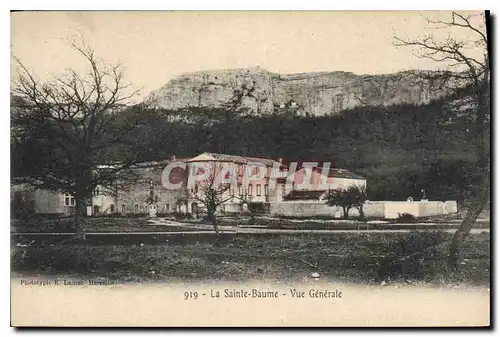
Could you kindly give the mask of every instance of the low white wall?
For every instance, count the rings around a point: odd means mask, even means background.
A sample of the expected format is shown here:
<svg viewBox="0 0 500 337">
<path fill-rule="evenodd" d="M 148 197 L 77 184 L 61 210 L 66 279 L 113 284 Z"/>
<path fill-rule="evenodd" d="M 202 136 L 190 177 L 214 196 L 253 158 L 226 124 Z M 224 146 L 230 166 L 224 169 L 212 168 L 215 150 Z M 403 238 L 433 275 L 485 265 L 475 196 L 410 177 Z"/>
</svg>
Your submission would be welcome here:
<svg viewBox="0 0 500 337">
<path fill-rule="evenodd" d="M 241 207 L 239 203 L 226 203 L 222 205 L 221 204 L 220 211 L 223 213 L 239 213 L 241 209 Z"/>
<path fill-rule="evenodd" d="M 458 208 L 457 201 L 445 201 L 444 204 L 444 206 L 446 214 L 453 214 L 458 212 Z"/>
<path fill-rule="evenodd" d="M 430 202 L 419 202 L 419 211 L 418 216 L 422 217 L 424 216 L 439 215 L 446 214 L 445 210 L 445 206 L 444 202 L 434 202 L 428 201 Z"/>
<path fill-rule="evenodd" d="M 367 201 L 363 208 L 365 216 L 371 218 L 397 219 L 400 214 L 407 213 L 417 217 L 422 217 L 445 214 L 456 213 L 456 202 L 449 201 L 446 208 L 444 202 L 438 201 L 420 201 L 416 202 L 398 201 Z M 283 201 L 285 202 L 270 203 L 270 214 L 273 216 L 330 216 L 333 218 L 339 218 L 343 217 L 343 212 L 341 207 L 332 207 L 328 206 L 322 201 Z M 352 207 L 349 213 L 350 217 L 360 216 L 358 210 Z"/>
<path fill-rule="evenodd" d="M 273 216 L 277 215 L 284 216 L 312 216 L 316 215 L 321 216 L 330 216 L 333 218 L 338 212 L 340 208 L 327 206 L 324 202 L 312 201 L 311 202 L 305 201 L 283 201 L 285 202 L 270 203 L 270 214 Z"/>
<path fill-rule="evenodd" d="M 407 213 L 417 217 L 419 216 L 419 202 L 408 202 L 402 201 L 404 202 L 385 202 L 384 205 L 385 208 L 384 213 L 384 218 L 389 219 L 397 219 L 401 213 L 402 214 Z"/>
<path fill-rule="evenodd" d="M 366 217 L 373 218 L 384 218 L 385 216 L 385 206 L 384 202 L 376 202 L 366 201 L 364 205 L 363 210 Z"/>
</svg>

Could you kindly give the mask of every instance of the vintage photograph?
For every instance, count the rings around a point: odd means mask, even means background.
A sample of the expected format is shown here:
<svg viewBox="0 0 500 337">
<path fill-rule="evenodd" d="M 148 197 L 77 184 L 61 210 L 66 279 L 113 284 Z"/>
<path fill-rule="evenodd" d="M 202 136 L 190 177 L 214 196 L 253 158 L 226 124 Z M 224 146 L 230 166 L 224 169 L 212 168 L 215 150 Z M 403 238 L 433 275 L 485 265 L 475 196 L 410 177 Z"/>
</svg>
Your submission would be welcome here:
<svg viewBox="0 0 500 337">
<path fill-rule="evenodd" d="M 18 326 L 325 326 L 341 327 L 382 326 L 490 326 L 491 261 L 490 210 L 490 56 L 491 14 L 487 11 L 114 11 L 19 11 L 11 13 L 10 157 L 11 325 Z"/>
</svg>

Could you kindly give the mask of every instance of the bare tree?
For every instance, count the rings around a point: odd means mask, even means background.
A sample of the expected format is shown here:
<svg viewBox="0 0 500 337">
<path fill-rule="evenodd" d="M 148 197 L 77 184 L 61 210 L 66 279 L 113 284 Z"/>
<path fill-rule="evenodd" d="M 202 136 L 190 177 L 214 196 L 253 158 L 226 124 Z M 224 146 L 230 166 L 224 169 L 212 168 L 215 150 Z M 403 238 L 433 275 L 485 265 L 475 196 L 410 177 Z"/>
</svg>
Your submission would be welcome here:
<svg viewBox="0 0 500 337">
<path fill-rule="evenodd" d="M 472 129 L 477 160 L 477 166 L 480 178 L 475 189 L 475 197 L 452 241 L 450 247 L 450 264 L 456 265 L 460 248 L 468 235 L 477 218 L 489 199 L 490 171 L 488 148 L 488 134 L 490 122 L 490 67 L 486 26 L 487 22 L 487 16 L 482 14 L 464 15 L 453 11 L 450 21 L 426 19 L 430 28 L 437 29 L 457 29 L 469 33 L 472 37 L 468 39 L 461 39 L 450 36 L 443 40 L 439 40 L 433 34 L 412 40 L 403 39 L 396 37 L 396 46 L 412 47 L 417 49 L 417 56 L 446 64 L 450 70 L 438 73 L 435 77 L 440 77 L 442 81 L 456 90 L 463 90 L 465 87 L 472 98 L 474 115 Z M 471 50 L 480 50 L 482 55 L 478 56 L 472 55 Z"/>
<path fill-rule="evenodd" d="M 88 72 L 82 75 L 73 69 L 68 69 L 64 74 L 42 82 L 17 59 L 17 77 L 11 93 L 25 104 L 12 113 L 12 124 L 17 126 L 15 130 L 17 138 L 34 141 L 41 147 L 43 154 L 29 175 L 21 178 L 27 183 L 37 188 L 52 190 L 72 194 L 75 199 L 75 223 L 78 239 L 85 239 L 85 220 L 86 206 L 92 196 L 92 192 L 98 185 L 115 191 L 119 183 L 127 181 L 136 176 L 130 168 L 138 162 L 140 150 L 132 151 L 123 147 L 127 140 L 138 142 L 129 135 L 137 126 L 135 117 L 125 118 L 121 114 L 126 104 L 137 92 L 131 90 L 129 84 L 124 83 L 124 72 L 120 65 L 108 66 L 97 57 L 93 49 L 83 41 L 79 42 L 73 41 L 72 47 L 81 56 L 88 66 Z"/>
<path fill-rule="evenodd" d="M 203 170 L 208 169 L 207 176 L 201 181 L 196 181 L 193 187 L 189 189 L 189 198 L 194 201 L 200 203 L 206 210 L 208 220 L 211 222 L 218 238 L 220 233 L 217 221 L 217 213 L 221 205 L 230 200 L 238 198 L 239 197 L 234 196 L 234 190 L 231 190 L 231 184 L 227 183 L 223 183 L 220 181 L 218 176 L 222 167 L 214 162 L 210 168 L 205 167 Z"/>
</svg>

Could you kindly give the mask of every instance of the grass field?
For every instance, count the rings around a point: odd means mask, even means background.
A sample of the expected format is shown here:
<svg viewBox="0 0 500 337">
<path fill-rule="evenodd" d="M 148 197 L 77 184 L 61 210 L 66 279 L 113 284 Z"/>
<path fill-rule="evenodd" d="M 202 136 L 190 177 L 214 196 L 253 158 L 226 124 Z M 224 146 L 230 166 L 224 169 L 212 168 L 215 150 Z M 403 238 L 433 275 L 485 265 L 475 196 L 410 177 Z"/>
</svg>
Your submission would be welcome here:
<svg viewBox="0 0 500 337">
<path fill-rule="evenodd" d="M 363 229 L 361 230 L 380 229 L 443 229 L 458 228 L 461 221 L 454 216 L 418 219 L 414 222 L 406 223 L 395 221 L 387 221 L 383 223 L 378 223 L 354 220 L 330 219 L 290 218 L 274 218 L 263 216 L 252 218 L 222 217 L 218 219 L 219 225 L 236 227 L 236 225 L 258 228 L 281 229 L 326 230 Z M 213 227 L 208 222 L 204 222 L 200 219 L 190 220 L 177 220 L 171 219 L 175 221 L 183 222 L 183 226 L 170 226 L 156 225 L 148 222 L 148 218 L 143 216 L 138 218 L 128 217 L 94 217 L 86 218 L 86 232 L 127 232 L 196 231 L 203 230 L 212 231 Z M 36 216 L 28 218 L 11 220 L 11 233 L 75 233 L 73 217 L 48 217 Z M 474 228 L 489 228 L 490 224 L 489 220 L 477 220 Z M 205 224 L 205 227 L 190 228 L 190 224 Z"/>
<path fill-rule="evenodd" d="M 435 231 L 413 231 L 409 233 L 386 233 L 368 234 L 346 233 L 311 234 L 268 234 L 254 235 L 250 234 L 224 235 L 216 245 L 214 234 L 182 235 L 151 237 L 146 240 L 140 237 L 121 242 L 89 240 L 83 244 L 70 243 L 66 244 L 38 240 L 28 247 L 18 247 L 13 237 L 11 256 L 12 273 L 16 275 L 38 275 L 79 278 L 101 278 L 126 282 L 142 282 L 159 281 L 163 282 L 212 280 L 239 281 L 253 280 L 287 282 L 309 280 L 312 273 L 318 272 L 322 281 L 329 280 L 373 284 L 388 283 L 425 284 L 446 286 L 467 285 L 489 285 L 490 273 L 490 235 L 486 233 L 469 236 L 463 250 L 464 256 L 456 271 L 447 266 L 446 248 L 452 234 Z"/>
<path fill-rule="evenodd" d="M 135 232 L 139 231 L 144 232 L 169 231 L 188 231 L 191 229 L 184 227 L 175 227 L 171 226 L 167 228 L 165 226 L 148 224 L 148 220 L 146 217 L 134 218 L 116 217 L 118 218 L 106 217 L 86 218 L 86 232 Z M 18 233 L 22 232 L 39 233 L 75 233 L 74 221 L 74 217 L 60 217 L 52 218 L 34 217 L 26 219 L 17 219 L 11 220 L 11 232 Z M 211 228 L 206 229 L 211 231 Z"/>
</svg>

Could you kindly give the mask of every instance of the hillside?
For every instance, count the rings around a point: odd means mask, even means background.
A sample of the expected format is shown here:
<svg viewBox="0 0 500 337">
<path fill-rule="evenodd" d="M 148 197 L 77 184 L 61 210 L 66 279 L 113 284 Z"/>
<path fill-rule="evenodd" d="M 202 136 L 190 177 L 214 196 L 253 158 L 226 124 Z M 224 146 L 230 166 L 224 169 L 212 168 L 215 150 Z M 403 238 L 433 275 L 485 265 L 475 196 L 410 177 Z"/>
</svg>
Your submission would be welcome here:
<svg viewBox="0 0 500 337">
<path fill-rule="evenodd" d="M 231 110 L 217 109 L 188 109 L 192 114 L 186 119 L 170 118 L 175 111 L 158 109 L 138 109 L 145 126 L 136 140 L 150 144 L 148 151 L 143 151 L 145 158 L 162 159 L 175 155 L 179 157 L 189 157 L 204 152 L 212 152 L 272 158 L 283 158 L 285 162 L 330 161 L 333 166 L 346 168 L 367 178 L 369 198 L 373 200 L 404 200 L 409 196 L 420 198 L 422 188 L 426 190 L 429 198 L 462 200 L 469 197 L 469 188 L 474 184 L 476 159 L 473 144 L 474 136 L 470 128 L 473 112 L 466 109 L 467 94 L 462 92 L 452 96 L 444 97 L 423 105 L 401 104 L 386 106 L 358 107 L 328 116 L 297 116 L 292 114 L 282 115 L 240 116 L 231 114 Z"/>
<path fill-rule="evenodd" d="M 251 114 L 264 115 L 294 110 L 300 115 L 309 115 L 316 116 L 337 114 L 342 111 L 359 107 L 384 106 L 403 104 L 423 105 L 448 94 L 444 89 L 436 89 L 429 80 L 423 80 L 410 71 L 383 75 L 358 75 L 348 72 L 319 72 L 282 75 L 258 68 L 254 68 L 204 71 L 180 75 L 149 95 L 144 102 L 149 107 L 170 110 L 193 108 L 218 108 L 232 106 L 234 110 L 241 109 Z"/>
<path fill-rule="evenodd" d="M 372 200 L 406 200 L 407 196 L 421 197 L 421 189 L 425 189 L 429 198 L 436 200 L 467 200 L 478 176 L 475 150 L 473 146 L 474 136 L 472 128 L 474 113 L 467 91 L 460 91 L 453 95 L 434 100 L 427 104 L 398 104 L 383 106 L 360 106 L 331 115 L 323 116 L 298 116 L 294 114 L 263 114 L 258 116 L 233 114 L 234 110 L 225 108 L 193 108 L 180 110 L 150 109 L 141 105 L 130 107 L 122 113 L 120 123 L 129 124 L 131 120 L 138 122 L 123 142 L 108 147 L 108 155 L 113 158 L 118 157 L 123 153 L 135 153 L 142 161 L 163 160 L 175 155 L 179 158 L 191 157 L 203 152 L 212 152 L 260 157 L 283 158 L 285 162 L 328 161 L 334 166 L 346 168 L 368 179 L 368 197 Z M 44 149 L 44 145 L 25 137 L 11 138 L 11 170 L 14 176 L 28 176 L 37 170 L 39 160 L 43 162 L 52 149 Z"/>
</svg>

